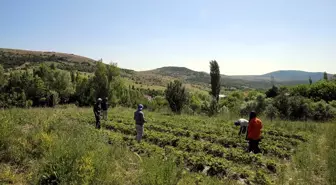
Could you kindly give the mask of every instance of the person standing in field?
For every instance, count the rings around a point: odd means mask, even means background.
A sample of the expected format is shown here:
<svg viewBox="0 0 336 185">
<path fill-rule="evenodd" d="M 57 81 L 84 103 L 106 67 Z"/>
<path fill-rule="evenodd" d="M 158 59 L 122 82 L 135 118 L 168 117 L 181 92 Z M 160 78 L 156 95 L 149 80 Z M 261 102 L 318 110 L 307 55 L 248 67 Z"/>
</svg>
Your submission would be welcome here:
<svg viewBox="0 0 336 185">
<path fill-rule="evenodd" d="M 257 115 L 253 110 L 250 114 L 250 116 L 247 133 L 247 138 L 249 142 L 249 144 L 248 151 L 251 152 L 256 153 L 260 153 L 259 143 L 261 139 L 261 132 L 263 127 L 262 122 L 258 117 L 257 119 Z"/>
<path fill-rule="evenodd" d="M 93 111 L 95 116 L 96 122 L 96 128 L 99 129 L 100 129 L 100 123 L 101 109 L 101 105 L 102 99 L 100 98 L 98 98 L 97 101 L 94 106 Z"/>
<path fill-rule="evenodd" d="M 101 105 L 102 109 L 102 114 L 103 120 L 107 120 L 108 114 L 108 98 L 106 98 L 108 97 L 104 98 Z"/>
<path fill-rule="evenodd" d="M 247 129 L 249 121 L 245 119 L 241 118 L 242 119 L 239 119 L 233 123 L 237 126 L 240 126 L 240 129 L 238 135 L 245 134 L 247 131 Z"/>
<path fill-rule="evenodd" d="M 146 122 L 143 111 L 142 112 L 143 108 L 143 106 L 144 105 L 140 104 L 139 103 L 137 111 L 134 112 L 134 118 L 136 125 L 136 133 L 137 131 L 136 139 L 138 143 L 140 143 L 143 135 L 144 133 L 144 123 Z"/>
</svg>

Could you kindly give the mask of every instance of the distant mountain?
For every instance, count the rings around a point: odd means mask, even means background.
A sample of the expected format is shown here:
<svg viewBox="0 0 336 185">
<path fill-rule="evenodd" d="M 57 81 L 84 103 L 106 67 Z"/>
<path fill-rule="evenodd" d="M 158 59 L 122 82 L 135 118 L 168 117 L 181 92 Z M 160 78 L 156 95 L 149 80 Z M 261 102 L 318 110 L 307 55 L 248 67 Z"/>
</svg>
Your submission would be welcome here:
<svg viewBox="0 0 336 185">
<path fill-rule="evenodd" d="M 288 81 L 303 80 L 307 80 L 308 82 L 309 77 L 311 77 L 313 81 L 317 81 L 323 79 L 324 73 L 325 72 L 309 72 L 297 70 L 278 70 L 280 71 L 276 71 L 262 75 L 261 76 L 263 77 L 270 78 L 273 76 L 275 80 L 284 81 Z M 329 74 L 327 75 L 330 77 L 333 75 Z"/>
<path fill-rule="evenodd" d="M 303 83 L 307 83 L 309 82 L 309 78 L 310 76 L 313 82 L 314 82 L 322 79 L 324 75 L 324 72 L 309 72 L 297 70 L 280 70 L 272 72 L 261 75 L 238 75 L 228 76 L 233 79 L 237 79 L 253 81 L 268 80 L 270 81 L 273 77 L 276 82 L 285 82 L 283 83 L 292 82 Z M 332 74 L 328 74 L 329 78 L 333 76 Z"/>
</svg>

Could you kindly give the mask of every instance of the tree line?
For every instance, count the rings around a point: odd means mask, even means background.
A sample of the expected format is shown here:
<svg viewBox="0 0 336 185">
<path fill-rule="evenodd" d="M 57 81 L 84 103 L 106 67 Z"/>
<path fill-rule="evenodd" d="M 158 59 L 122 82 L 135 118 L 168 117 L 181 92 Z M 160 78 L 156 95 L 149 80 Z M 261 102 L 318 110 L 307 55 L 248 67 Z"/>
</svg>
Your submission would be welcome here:
<svg viewBox="0 0 336 185">
<path fill-rule="evenodd" d="M 120 75 L 120 70 L 116 64 L 105 64 L 101 61 L 96 63 L 95 69 L 94 73 L 86 73 L 72 70 L 68 71 L 60 69 L 52 64 L 48 65 L 44 62 L 35 68 L 27 68 L 6 73 L 3 67 L 0 65 L 0 108 L 21 107 L 35 107 L 44 106 L 53 107 L 59 104 L 75 104 L 79 106 L 92 106 L 98 97 L 102 98 L 107 97 L 110 105 L 115 106 L 120 105 L 122 106 L 133 107 L 140 103 L 144 104 L 145 108 L 152 110 L 167 108 L 176 113 L 199 114 L 204 114 L 212 116 L 222 113 L 240 114 L 242 116 L 247 116 L 248 112 L 253 110 L 272 119 L 309 120 L 307 119 L 322 121 L 332 119 L 336 116 L 336 80 L 324 79 L 314 83 L 289 87 L 284 86 L 280 87 L 274 86 L 266 91 L 257 90 L 241 91 L 233 91 L 224 98 L 220 98 L 221 85 L 220 70 L 217 61 L 214 60 L 209 62 L 210 66 L 210 82 L 211 88 L 208 94 L 197 92 L 188 92 L 184 86 L 182 81 L 176 80 L 168 83 L 165 91 L 150 89 L 135 88 L 134 85 L 127 85 L 122 79 Z"/>
<path fill-rule="evenodd" d="M 145 89 L 135 88 L 134 86 L 126 85 L 120 76 L 120 71 L 116 64 L 111 64 L 107 65 L 102 62 L 97 62 L 94 74 L 82 73 L 78 71 L 67 71 L 56 68 L 53 64 L 49 65 L 42 63 L 36 68 L 28 68 L 21 70 L 17 70 L 6 73 L 3 67 L 0 64 L 0 108 L 21 107 L 53 107 L 59 104 L 75 104 L 79 106 L 92 106 L 98 97 L 105 98 L 106 96 L 112 106 L 120 105 L 132 107 L 139 103 L 148 102 L 144 95 L 155 96 L 163 95 L 162 91 L 151 89 Z M 158 104 L 162 104 L 162 98 L 156 98 Z"/>
</svg>

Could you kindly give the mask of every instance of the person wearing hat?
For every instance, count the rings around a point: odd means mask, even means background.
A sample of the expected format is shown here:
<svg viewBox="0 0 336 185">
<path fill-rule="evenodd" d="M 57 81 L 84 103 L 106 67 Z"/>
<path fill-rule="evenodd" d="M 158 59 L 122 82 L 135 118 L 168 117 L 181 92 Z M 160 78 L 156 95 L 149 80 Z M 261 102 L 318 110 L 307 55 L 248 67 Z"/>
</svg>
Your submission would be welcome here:
<svg viewBox="0 0 336 185">
<path fill-rule="evenodd" d="M 143 108 L 143 105 L 141 104 L 139 104 L 137 109 L 138 110 L 134 112 L 134 118 L 136 125 L 136 133 L 137 131 L 136 139 L 138 143 L 139 141 L 139 144 L 141 140 L 144 133 L 144 123 L 146 122 L 143 111 L 142 112 Z"/>
<path fill-rule="evenodd" d="M 102 114 L 103 120 L 107 120 L 108 110 L 108 98 L 107 97 L 103 99 L 101 104 L 102 110 Z"/>
<path fill-rule="evenodd" d="M 250 152 L 256 153 L 260 153 L 259 143 L 261 140 L 261 132 L 263 127 L 262 122 L 257 116 L 256 112 L 252 111 L 250 114 L 250 117 L 248 127 L 247 140 L 249 141 L 249 145 L 248 150 Z"/>
<path fill-rule="evenodd" d="M 96 124 L 96 128 L 99 129 L 100 129 L 100 123 L 101 109 L 101 105 L 102 99 L 100 98 L 98 98 L 96 103 L 95 104 L 93 108 L 94 116 L 95 114 Z"/>
<path fill-rule="evenodd" d="M 241 118 L 234 122 L 234 125 L 239 126 L 240 126 L 240 129 L 238 135 L 244 134 L 246 133 L 249 121 L 245 119 Z"/>
</svg>

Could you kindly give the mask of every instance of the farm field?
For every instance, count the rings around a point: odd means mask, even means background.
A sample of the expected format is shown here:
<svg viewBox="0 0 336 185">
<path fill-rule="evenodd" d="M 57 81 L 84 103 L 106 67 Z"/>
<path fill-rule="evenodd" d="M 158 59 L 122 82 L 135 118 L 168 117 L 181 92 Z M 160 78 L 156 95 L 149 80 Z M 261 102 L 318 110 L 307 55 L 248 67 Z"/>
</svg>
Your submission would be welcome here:
<svg viewBox="0 0 336 185">
<path fill-rule="evenodd" d="M 0 180 L 1 184 L 134 184 L 335 184 L 335 124 L 323 123 L 272 121 L 264 120 L 263 138 L 260 146 L 262 154 L 251 154 L 246 152 L 247 143 L 244 136 L 237 136 L 239 129 L 233 125 L 234 117 L 222 116 L 213 117 L 182 115 L 173 115 L 163 112 L 144 112 L 148 121 L 145 125 L 145 135 L 141 144 L 135 142 L 135 131 L 133 119 L 133 109 L 117 107 L 110 110 L 108 121 L 102 121 L 102 129 L 97 131 L 94 127 L 94 119 L 92 109 L 88 108 L 64 107 L 65 108 L 23 109 L 12 109 L 0 111 L 0 147 Z"/>
</svg>

